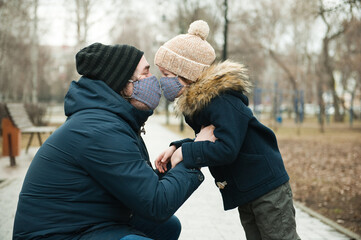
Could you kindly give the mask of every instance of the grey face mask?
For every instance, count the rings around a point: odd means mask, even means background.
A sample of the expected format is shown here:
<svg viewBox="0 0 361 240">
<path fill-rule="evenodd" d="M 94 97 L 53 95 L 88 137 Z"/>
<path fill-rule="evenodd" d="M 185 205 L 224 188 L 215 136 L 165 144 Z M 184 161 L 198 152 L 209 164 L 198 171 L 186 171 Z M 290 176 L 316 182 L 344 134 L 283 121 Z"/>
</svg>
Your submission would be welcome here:
<svg viewBox="0 0 361 240">
<path fill-rule="evenodd" d="M 183 87 L 184 87 L 180 82 L 178 78 L 179 77 L 162 77 L 161 79 L 160 77 L 160 82 L 164 97 L 168 100 L 172 102 L 173 102 Z"/>
<path fill-rule="evenodd" d="M 133 88 L 133 93 L 131 97 L 147 105 L 150 109 L 154 110 L 158 105 L 161 97 L 161 89 L 159 85 L 159 83 L 156 77 L 154 76 L 150 76 L 152 77 L 145 78 L 137 81 L 129 80 L 129 82 L 132 82 L 134 87 Z"/>
</svg>

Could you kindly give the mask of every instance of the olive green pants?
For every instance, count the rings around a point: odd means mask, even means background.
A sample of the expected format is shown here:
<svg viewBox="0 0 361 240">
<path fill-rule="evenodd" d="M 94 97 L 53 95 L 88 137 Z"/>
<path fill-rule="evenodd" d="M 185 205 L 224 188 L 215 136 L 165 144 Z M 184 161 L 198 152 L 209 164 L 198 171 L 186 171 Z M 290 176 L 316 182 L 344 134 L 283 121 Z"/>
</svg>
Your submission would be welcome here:
<svg viewBox="0 0 361 240">
<path fill-rule="evenodd" d="M 295 210 L 293 205 L 292 192 L 289 182 L 288 182 L 257 199 L 247 204 L 243 205 L 238 208 L 242 225 L 246 234 L 247 240 L 296 240 L 300 239 L 296 231 L 295 214 Z"/>
</svg>

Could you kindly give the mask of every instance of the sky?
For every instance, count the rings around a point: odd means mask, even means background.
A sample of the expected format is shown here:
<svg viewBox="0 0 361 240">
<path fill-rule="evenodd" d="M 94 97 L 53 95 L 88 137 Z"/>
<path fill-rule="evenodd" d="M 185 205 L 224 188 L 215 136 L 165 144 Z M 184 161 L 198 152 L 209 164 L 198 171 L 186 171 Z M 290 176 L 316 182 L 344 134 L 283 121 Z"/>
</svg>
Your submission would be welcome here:
<svg viewBox="0 0 361 240">
<path fill-rule="evenodd" d="M 42 45 L 55 45 L 59 46 L 66 45 L 76 45 L 76 33 L 74 19 L 75 13 L 71 10 L 75 8 L 74 0 L 39 0 L 38 14 L 39 18 L 39 40 Z M 104 0 L 100 6 L 98 3 L 97 8 L 92 9 L 91 19 L 89 21 L 93 23 L 88 35 L 88 42 L 93 42 L 98 41 L 106 44 L 110 44 L 111 39 L 109 39 L 109 32 L 115 21 L 117 10 L 112 8 L 110 0 Z M 141 12 L 146 11 L 146 15 L 148 16 L 159 14 L 158 9 L 141 9 L 145 6 L 140 6 Z M 340 2 L 340 0 L 324 0 L 326 6 L 332 6 Z M 163 2 L 159 0 L 148 0 L 147 3 L 151 2 L 154 6 L 158 8 L 158 3 Z M 320 34 L 322 37 L 322 25 L 320 29 L 316 29 L 315 34 Z M 135 1 L 131 4 L 142 4 L 142 1 Z M 251 0 L 243 0 L 243 4 L 246 3 Z M 216 0 L 208 0 L 211 2 Z"/>
<path fill-rule="evenodd" d="M 65 31 L 65 25 L 66 12 L 62 1 L 50 0 L 40 0 L 38 8 L 39 27 L 38 25 L 39 33 L 39 39 L 41 44 L 48 45 L 64 45 L 73 44 L 72 40 L 74 37 L 70 31 Z"/>
<path fill-rule="evenodd" d="M 71 10 L 75 7 L 71 5 L 74 1 L 70 0 L 68 1 L 60 0 L 39 0 L 38 14 L 39 22 L 39 39 L 41 44 L 48 45 L 55 45 L 59 46 L 66 45 L 76 45 L 76 33 L 75 24 L 71 18 L 75 19 L 75 13 Z M 88 38 L 89 41 L 100 41 L 107 44 L 110 40 L 108 36 L 109 31 L 114 22 L 114 12 L 104 16 L 105 9 L 112 9 L 108 6 L 112 1 L 102 1 L 102 5 L 103 9 L 99 8 L 94 8 L 91 16 L 95 16 L 89 20 L 94 23 L 92 27 L 89 31 Z"/>
</svg>

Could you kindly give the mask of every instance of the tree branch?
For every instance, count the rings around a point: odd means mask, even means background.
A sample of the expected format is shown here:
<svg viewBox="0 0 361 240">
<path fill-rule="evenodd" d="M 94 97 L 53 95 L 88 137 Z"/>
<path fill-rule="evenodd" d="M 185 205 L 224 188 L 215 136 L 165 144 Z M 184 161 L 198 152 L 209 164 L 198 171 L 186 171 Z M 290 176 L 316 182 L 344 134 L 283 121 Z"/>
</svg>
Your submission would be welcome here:
<svg viewBox="0 0 361 240">
<path fill-rule="evenodd" d="M 295 79 L 290 71 L 286 66 L 279 58 L 274 52 L 273 50 L 269 49 L 268 50 L 268 51 L 270 55 L 275 61 L 284 71 L 288 77 L 288 78 L 292 85 L 295 91 L 297 88 L 297 84 L 295 80 Z"/>
<path fill-rule="evenodd" d="M 326 19 L 324 12 L 325 13 L 324 5 L 323 7 L 323 1 L 321 0 L 319 0 L 320 4 L 320 9 L 319 14 L 321 17 L 323 21 L 326 25 L 327 27 L 326 36 L 327 36 L 329 32 L 331 27 L 330 26 Z"/>
</svg>

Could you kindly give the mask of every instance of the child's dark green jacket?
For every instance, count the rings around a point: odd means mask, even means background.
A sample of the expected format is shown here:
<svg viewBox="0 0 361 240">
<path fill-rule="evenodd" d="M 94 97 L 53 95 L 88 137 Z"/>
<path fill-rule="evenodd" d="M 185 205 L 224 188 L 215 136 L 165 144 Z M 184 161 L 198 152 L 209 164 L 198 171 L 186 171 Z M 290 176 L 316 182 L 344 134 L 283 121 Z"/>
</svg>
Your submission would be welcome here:
<svg viewBox="0 0 361 240">
<path fill-rule="evenodd" d="M 215 128 L 214 133 L 217 139 L 214 143 L 209 141 L 199 142 L 184 140 L 172 143 L 178 147 L 182 145 L 183 160 L 186 166 L 191 168 L 208 166 L 222 195 L 225 210 L 231 209 L 254 200 L 276 188 L 289 180 L 277 143 L 275 135 L 272 131 L 257 120 L 248 106 L 248 98 L 243 94 L 249 87 L 247 72 L 242 65 L 228 61 L 210 67 L 199 79 L 196 83 L 192 84 L 178 101 L 178 108 L 185 115 L 186 121 L 197 134 L 202 126 L 213 124 Z"/>
</svg>

